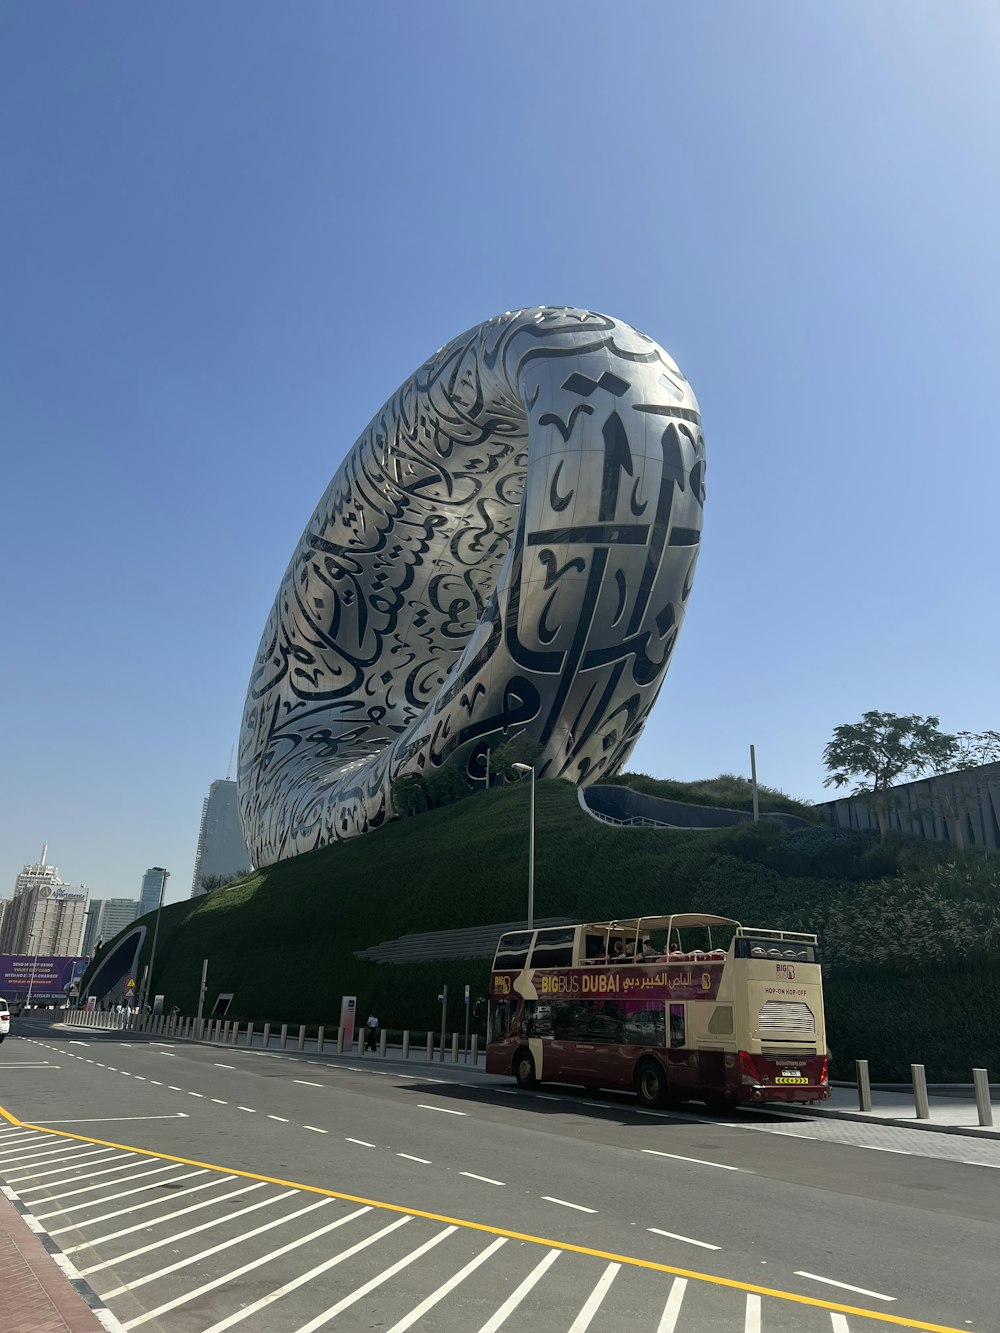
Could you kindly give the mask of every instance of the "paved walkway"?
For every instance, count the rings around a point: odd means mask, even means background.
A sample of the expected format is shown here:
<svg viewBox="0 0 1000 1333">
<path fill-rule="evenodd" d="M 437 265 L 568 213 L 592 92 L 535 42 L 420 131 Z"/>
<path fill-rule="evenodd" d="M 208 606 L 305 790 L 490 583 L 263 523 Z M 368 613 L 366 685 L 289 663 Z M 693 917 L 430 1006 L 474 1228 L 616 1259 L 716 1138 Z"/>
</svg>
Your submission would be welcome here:
<svg viewBox="0 0 1000 1333">
<path fill-rule="evenodd" d="M 0 1329 L 18 1333 L 106 1333 L 111 1324 L 102 1322 L 56 1263 L 39 1238 L 29 1227 L 8 1199 L 0 1195 L 0 1247 L 2 1275 L 0 1282 Z"/>
<path fill-rule="evenodd" d="M 976 1103 L 970 1086 L 967 1097 L 957 1090 L 937 1093 L 929 1090 L 930 1119 L 917 1119 L 912 1091 L 893 1091 L 872 1089 L 872 1111 L 860 1111 L 856 1086 L 833 1086 L 829 1102 L 804 1108 L 800 1113 L 831 1118 L 848 1118 L 854 1120 L 1000 1139 L 1000 1105 L 995 1084 L 992 1090 L 993 1126 L 979 1126 Z"/>
</svg>

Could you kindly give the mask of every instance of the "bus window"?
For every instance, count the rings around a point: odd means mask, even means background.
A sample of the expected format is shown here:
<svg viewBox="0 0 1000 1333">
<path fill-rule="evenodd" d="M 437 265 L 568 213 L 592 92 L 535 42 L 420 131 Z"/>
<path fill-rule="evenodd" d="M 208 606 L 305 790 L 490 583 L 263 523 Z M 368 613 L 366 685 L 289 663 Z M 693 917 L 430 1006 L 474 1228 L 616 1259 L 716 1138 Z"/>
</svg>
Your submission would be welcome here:
<svg viewBox="0 0 1000 1333">
<path fill-rule="evenodd" d="M 670 1047 L 684 1047 L 686 1043 L 685 1008 L 684 1003 L 673 1003 L 669 1005 L 670 1017 Z"/>
<path fill-rule="evenodd" d="M 708 1032 L 713 1035 L 732 1035 L 734 1031 L 733 1006 L 729 1004 L 720 1004 L 715 1007 L 708 1024 Z"/>
<path fill-rule="evenodd" d="M 585 957 L 588 961 L 596 959 L 603 959 L 606 951 L 605 938 L 602 934 L 588 934 L 585 937 Z"/>
<path fill-rule="evenodd" d="M 510 1020 L 510 1009 L 509 1002 L 505 999 L 491 1001 L 489 1012 L 489 1021 L 487 1041 L 501 1041 L 508 1035 Z"/>
<path fill-rule="evenodd" d="M 524 1021 L 523 1034 L 527 1037 L 548 1037 L 553 1035 L 552 1007 L 548 1003 L 535 1001 L 525 1001 L 524 1008 Z"/>
<path fill-rule="evenodd" d="M 503 970 L 520 971 L 525 967 L 533 933 L 529 931 L 508 933 L 500 938 L 494 966 L 495 970 Z"/>
<path fill-rule="evenodd" d="M 531 956 L 531 965 L 542 968 L 563 967 L 573 966 L 573 945 L 575 937 L 575 927 L 538 930 Z"/>
</svg>

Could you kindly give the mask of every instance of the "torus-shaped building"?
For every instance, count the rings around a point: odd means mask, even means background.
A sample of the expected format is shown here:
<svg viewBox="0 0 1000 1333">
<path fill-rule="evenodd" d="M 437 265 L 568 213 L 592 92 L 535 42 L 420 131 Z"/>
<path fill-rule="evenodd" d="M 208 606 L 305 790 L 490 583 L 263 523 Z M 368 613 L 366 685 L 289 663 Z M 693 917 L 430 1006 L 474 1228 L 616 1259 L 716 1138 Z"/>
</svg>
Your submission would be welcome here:
<svg viewBox="0 0 1000 1333">
<path fill-rule="evenodd" d="M 541 307 L 502 314 L 466 332 L 436 353 L 380 409 L 332 479 L 297 545 L 265 627 L 247 693 L 239 753 L 240 812 L 249 852 L 258 867 L 376 828 L 393 815 L 391 784 L 400 777 L 457 765 L 471 783 L 485 781 L 485 752 L 523 731 L 540 746 L 536 773 L 584 785 L 618 772 L 632 750 L 662 683 L 691 592 L 702 524 L 706 459 L 697 400 L 672 358 L 652 339 L 614 318 L 581 309 Z"/>
</svg>

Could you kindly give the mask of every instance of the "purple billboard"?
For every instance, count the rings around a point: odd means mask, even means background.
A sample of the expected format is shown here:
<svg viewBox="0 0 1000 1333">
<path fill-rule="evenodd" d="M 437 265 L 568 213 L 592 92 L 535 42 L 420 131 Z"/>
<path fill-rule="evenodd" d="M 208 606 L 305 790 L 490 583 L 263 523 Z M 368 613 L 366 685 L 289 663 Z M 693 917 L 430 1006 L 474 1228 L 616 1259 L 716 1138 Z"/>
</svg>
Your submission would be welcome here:
<svg viewBox="0 0 1000 1333">
<path fill-rule="evenodd" d="M 0 955 L 0 995 L 9 1000 L 14 997 L 26 997 L 30 988 L 32 999 L 64 999 L 73 985 L 82 975 L 88 963 L 88 958 L 76 957 L 17 955 Z"/>
</svg>

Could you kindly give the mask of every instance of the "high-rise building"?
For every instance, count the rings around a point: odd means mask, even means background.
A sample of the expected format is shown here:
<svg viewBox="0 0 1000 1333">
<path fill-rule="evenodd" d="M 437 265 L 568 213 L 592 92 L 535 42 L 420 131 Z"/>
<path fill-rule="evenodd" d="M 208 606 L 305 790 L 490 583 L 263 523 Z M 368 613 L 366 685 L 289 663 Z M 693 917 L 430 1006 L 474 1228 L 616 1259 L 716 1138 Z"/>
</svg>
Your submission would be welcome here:
<svg viewBox="0 0 1000 1333">
<path fill-rule="evenodd" d="M 134 921 L 139 913 L 139 902 L 134 899 L 116 899 L 91 900 L 82 952 L 91 958 L 99 942 L 106 943 L 116 936 L 119 932 Z"/>
<path fill-rule="evenodd" d="M 43 849 L 40 862 L 26 865 L 15 880 L 14 897 L 6 906 L 0 928 L 0 953 L 76 956 L 80 954 L 85 922 L 88 892 L 85 886 L 74 888 L 60 880 L 57 868 L 47 864 L 47 844 Z"/>
<path fill-rule="evenodd" d="M 142 879 L 137 916 L 143 916 L 150 912 L 155 911 L 160 902 L 161 896 L 165 891 L 166 880 L 169 876 L 169 872 L 161 866 L 148 868 Z"/>
<path fill-rule="evenodd" d="M 239 818 L 236 781 L 226 780 L 213 781 L 203 806 L 192 885 L 191 898 L 205 892 L 205 881 L 214 877 L 229 879 L 248 872 L 253 868 L 246 846 Z"/>
</svg>

